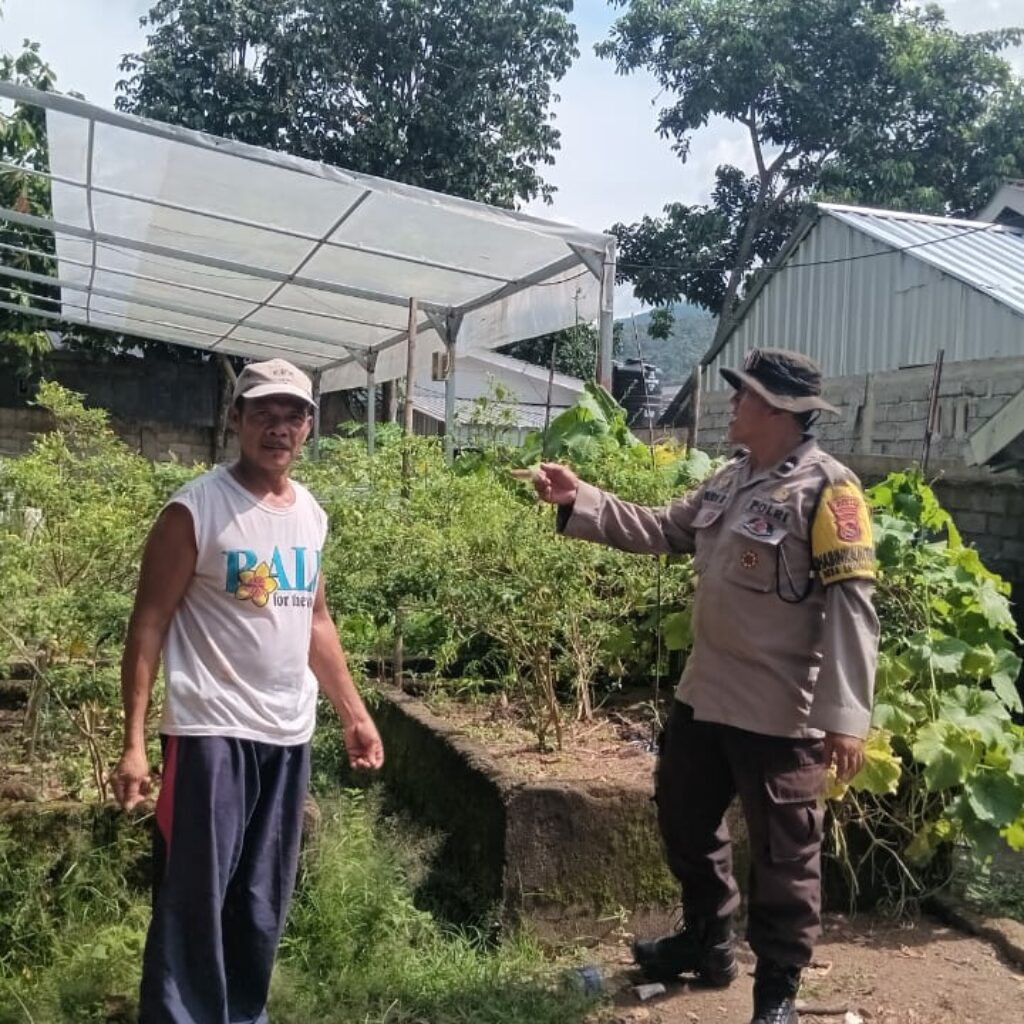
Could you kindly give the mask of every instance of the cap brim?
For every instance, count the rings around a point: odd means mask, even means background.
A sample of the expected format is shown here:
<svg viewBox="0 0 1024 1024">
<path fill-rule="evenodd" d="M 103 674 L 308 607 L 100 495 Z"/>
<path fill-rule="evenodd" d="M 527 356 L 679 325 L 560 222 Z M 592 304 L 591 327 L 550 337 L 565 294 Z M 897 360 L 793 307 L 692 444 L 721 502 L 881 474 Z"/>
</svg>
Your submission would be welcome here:
<svg viewBox="0 0 1024 1024">
<path fill-rule="evenodd" d="M 256 398 L 274 396 L 285 396 L 298 398 L 314 408 L 318 408 L 318 403 L 300 389 L 290 385 L 269 383 L 254 386 L 236 397 L 247 398 Z"/>
<path fill-rule="evenodd" d="M 736 390 L 746 387 L 758 394 L 772 407 L 795 413 L 801 413 L 817 410 L 828 412 L 838 415 L 839 410 L 819 396 L 795 396 L 779 395 L 770 391 L 758 380 L 745 372 L 726 368 L 719 370 L 723 378 Z"/>
</svg>

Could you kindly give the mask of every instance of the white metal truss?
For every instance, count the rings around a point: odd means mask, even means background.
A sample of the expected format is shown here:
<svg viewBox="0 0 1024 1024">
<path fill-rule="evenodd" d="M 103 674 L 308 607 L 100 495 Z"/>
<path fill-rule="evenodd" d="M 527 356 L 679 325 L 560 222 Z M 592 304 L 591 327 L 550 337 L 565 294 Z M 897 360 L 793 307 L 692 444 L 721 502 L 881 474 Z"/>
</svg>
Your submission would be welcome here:
<svg viewBox="0 0 1024 1024">
<path fill-rule="evenodd" d="M 1 309 L 255 358 L 282 353 L 322 378 L 326 389 L 384 382 L 405 373 L 408 303 L 415 297 L 420 314 L 416 327 L 423 359 L 445 346 L 452 368 L 456 349 L 491 348 L 574 324 L 579 309 L 602 325 L 602 379 L 610 375 L 611 306 L 614 277 L 614 243 L 610 236 L 325 165 L 100 108 L 76 99 L 0 82 L 0 97 L 45 109 L 50 166 L 46 172 L 0 161 L 0 173 L 38 176 L 48 180 L 53 204 L 50 217 L 0 207 L 0 221 L 22 230 L 0 242 Z M 25 269 L 25 258 L 49 259 L 52 273 Z M 53 288 L 58 300 L 38 294 L 38 286 Z"/>
</svg>

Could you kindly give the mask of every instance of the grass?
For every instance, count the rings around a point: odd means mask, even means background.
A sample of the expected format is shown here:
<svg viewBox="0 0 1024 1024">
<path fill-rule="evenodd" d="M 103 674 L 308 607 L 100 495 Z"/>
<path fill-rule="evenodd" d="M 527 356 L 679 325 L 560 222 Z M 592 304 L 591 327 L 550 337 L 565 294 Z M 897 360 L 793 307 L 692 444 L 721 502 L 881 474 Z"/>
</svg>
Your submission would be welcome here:
<svg viewBox="0 0 1024 1024">
<path fill-rule="evenodd" d="M 285 1024 L 318 1020 L 330 1024 L 400 1024 L 418 1022 L 434 1024 L 567 1024 L 584 1019 L 590 1006 L 579 995 L 558 985 L 559 966 L 546 962 L 539 948 L 521 933 L 495 946 L 478 933 L 450 928 L 416 906 L 413 893 L 424 876 L 437 843 L 375 813 L 373 795 L 349 791 L 334 807 L 326 808 L 320 839 L 306 850 L 299 888 L 282 948 L 271 1003 L 272 1020 Z"/>
<path fill-rule="evenodd" d="M 322 802 L 323 822 L 318 836 L 304 851 L 298 886 L 271 991 L 270 1017 L 277 1024 L 475 1024 L 577 1024 L 595 1008 L 577 992 L 559 983 L 564 964 L 549 959 L 526 934 L 509 935 L 499 946 L 479 934 L 446 926 L 416 905 L 415 893 L 438 846 L 436 840 L 378 813 L 375 793 L 349 791 Z M 134 1020 L 141 953 L 148 919 L 148 896 L 118 859 L 134 852 L 130 836 L 91 851 L 84 842 L 71 860 L 36 844 L 27 851 L 9 831 L 0 832 L 0 985 L 0 1024 L 44 1024 Z"/>
<path fill-rule="evenodd" d="M 0 1024 L 49 1024 L 60 1021 L 79 1022 L 129 1020 L 124 1014 L 133 1001 L 149 912 L 147 894 L 137 878 L 137 867 L 145 840 L 138 830 L 109 828 L 109 818 L 84 814 L 48 822 L 43 815 L 0 826 Z"/>
<path fill-rule="evenodd" d="M 954 878 L 953 889 L 977 912 L 986 916 L 1001 918 L 1011 918 L 1024 923 L 1024 853 L 1013 852 L 1008 849 L 1001 849 L 988 861 L 964 853 L 958 861 Z"/>
</svg>

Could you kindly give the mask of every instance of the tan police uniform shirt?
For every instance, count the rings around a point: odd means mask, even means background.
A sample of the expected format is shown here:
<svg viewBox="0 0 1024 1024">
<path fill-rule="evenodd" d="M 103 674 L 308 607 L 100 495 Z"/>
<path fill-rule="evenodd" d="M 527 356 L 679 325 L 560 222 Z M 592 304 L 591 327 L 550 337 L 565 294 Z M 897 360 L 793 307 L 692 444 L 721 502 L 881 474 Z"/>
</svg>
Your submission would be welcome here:
<svg viewBox="0 0 1024 1024">
<path fill-rule="evenodd" d="M 694 709 L 695 718 L 769 735 L 799 737 L 820 735 L 821 730 L 864 737 L 870 721 L 879 627 L 871 599 L 875 566 L 870 517 L 858 481 L 844 466 L 807 439 L 775 468 L 752 472 L 747 455 L 739 455 L 697 489 L 659 509 L 636 506 L 581 481 L 574 506 L 560 510 L 559 528 L 568 536 L 599 542 L 630 552 L 658 554 L 693 553 L 698 582 L 693 613 L 694 645 L 675 695 Z"/>
</svg>

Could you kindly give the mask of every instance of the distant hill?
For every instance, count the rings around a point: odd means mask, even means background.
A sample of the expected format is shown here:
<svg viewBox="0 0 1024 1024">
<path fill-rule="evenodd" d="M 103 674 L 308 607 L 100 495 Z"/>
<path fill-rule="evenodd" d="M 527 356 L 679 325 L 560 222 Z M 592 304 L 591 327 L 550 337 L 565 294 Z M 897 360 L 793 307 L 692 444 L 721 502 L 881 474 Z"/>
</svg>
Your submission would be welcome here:
<svg viewBox="0 0 1024 1024">
<path fill-rule="evenodd" d="M 617 334 L 620 340 L 616 347 L 615 357 L 619 359 L 636 358 L 637 346 L 634 334 L 634 322 L 644 360 L 661 368 L 663 381 L 667 383 L 681 383 L 688 378 L 694 366 L 711 344 L 716 324 L 716 318 L 699 307 L 681 303 L 672 307 L 674 321 L 671 336 L 664 340 L 651 338 L 647 332 L 653 314 L 649 312 L 616 321 Z"/>
</svg>

